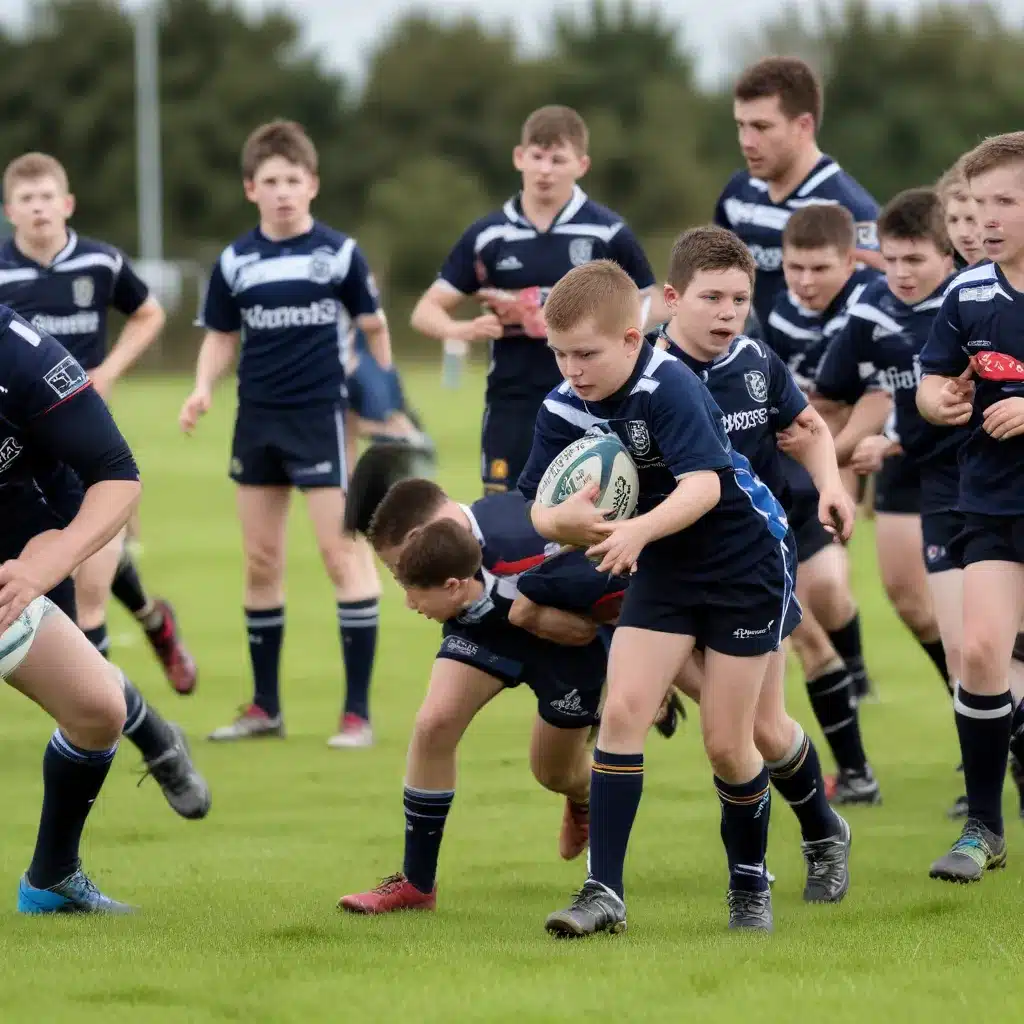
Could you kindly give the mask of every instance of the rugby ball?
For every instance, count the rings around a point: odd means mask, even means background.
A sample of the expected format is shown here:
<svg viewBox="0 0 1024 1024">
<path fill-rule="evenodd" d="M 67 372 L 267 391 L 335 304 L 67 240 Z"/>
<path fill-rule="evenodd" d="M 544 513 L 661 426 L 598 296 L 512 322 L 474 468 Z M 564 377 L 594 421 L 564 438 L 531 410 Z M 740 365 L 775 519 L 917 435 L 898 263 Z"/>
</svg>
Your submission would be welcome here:
<svg viewBox="0 0 1024 1024">
<path fill-rule="evenodd" d="M 629 519 L 636 509 L 639 486 L 637 469 L 621 440 L 614 434 L 587 435 L 566 447 L 551 463 L 542 477 L 537 492 L 537 500 L 544 506 L 556 506 L 591 483 L 597 484 L 599 492 L 595 502 L 596 507 L 604 511 L 608 520 Z"/>
</svg>

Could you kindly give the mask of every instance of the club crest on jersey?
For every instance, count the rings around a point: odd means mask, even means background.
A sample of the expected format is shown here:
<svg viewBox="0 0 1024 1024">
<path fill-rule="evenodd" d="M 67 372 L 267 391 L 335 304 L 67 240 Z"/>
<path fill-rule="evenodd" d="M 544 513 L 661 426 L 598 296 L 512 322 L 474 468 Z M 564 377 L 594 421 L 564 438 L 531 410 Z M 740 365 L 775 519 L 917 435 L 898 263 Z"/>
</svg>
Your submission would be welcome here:
<svg viewBox="0 0 1024 1024">
<path fill-rule="evenodd" d="M 331 253 L 318 250 L 312 254 L 309 267 L 309 277 L 312 282 L 318 284 L 326 284 L 331 280 L 333 269 Z"/>
<path fill-rule="evenodd" d="M 72 279 L 71 285 L 73 302 L 80 308 L 87 308 L 92 305 L 95 293 L 95 288 L 93 278 L 86 276 L 79 276 Z"/>
<path fill-rule="evenodd" d="M 590 262 L 593 258 L 593 239 L 589 238 L 576 238 L 571 241 L 569 245 L 569 260 L 575 268 Z"/>
<path fill-rule="evenodd" d="M 768 398 L 768 388 L 765 376 L 760 370 L 752 370 L 744 372 L 744 379 L 748 393 L 756 402 L 765 403 Z"/>
<path fill-rule="evenodd" d="M 649 452 L 651 443 L 650 437 L 646 423 L 641 420 L 631 420 L 626 423 L 631 448 L 636 456 L 642 457 Z"/>
<path fill-rule="evenodd" d="M 8 437 L 0 443 L 0 473 L 3 473 L 22 451 L 22 446 L 14 437 Z"/>
</svg>

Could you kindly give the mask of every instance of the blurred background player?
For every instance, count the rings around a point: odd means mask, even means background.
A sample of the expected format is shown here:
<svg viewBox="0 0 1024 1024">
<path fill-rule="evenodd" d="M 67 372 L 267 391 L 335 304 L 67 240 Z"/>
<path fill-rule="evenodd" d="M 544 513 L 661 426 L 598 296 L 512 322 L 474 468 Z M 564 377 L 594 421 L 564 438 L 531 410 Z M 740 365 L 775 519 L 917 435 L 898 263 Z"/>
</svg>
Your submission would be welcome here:
<svg viewBox="0 0 1024 1024">
<path fill-rule="evenodd" d="M 545 343 L 546 332 L 542 307 L 549 289 L 572 268 L 602 257 L 614 260 L 627 272 L 646 297 L 656 281 L 639 242 L 620 216 L 591 200 L 577 183 L 590 167 L 587 125 L 576 111 L 562 106 L 545 106 L 533 112 L 523 125 L 520 143 L 513 151 L 514 166 L 522 174 L 522 190 L 500 209 L 472 223 L 450 252 L 436 281 L 421 298 L 411 316 L 412 327 L 437 340 L 493 341 L 483 420 L 481 468 L 485 493 L 513 488 L 530 452 L 531 425 L 546 394 L 561 381 L 554 358 Z M 469 321 L 454 320 L 451 314 L 469 295 L 476 295 L 490 311 Z"/>
<path fill-rule="evenodd" d="M 782 232 L 792 212 L 814 204 L 835 204 L 849 209 L 856 223 L 857 260 L 878 266 L 874 223 L 879 205 L 837 162 L 819 150 L 815 136 L 822 122 L 823 98 L 820 83 L 806 62 L 792 57 L 768 57 L 747 68 L 735 83 L 733 107 L 741 151 L 748 168 L 736 172 L 725 187 L 715 207 L 714 223 L 732 229 L 748 246 L 758 267 L 752 310 L 759 329 L 763 327 L 785 285 L 782 268 Z"/>
<path fill-rule="evenodd" d="M 88 372 L 96 392 L 109 402 L 115 383 L 154 342 L 164 322 L 164 311 L 123 255 L 113 246 L 77 235 L 67 224 L 76 207 L 64 167 L 51 155 L 27 152 L 7 165 L 3 178 L 4 210 L 15 231 L 0 247 L 0 301 L 14 308 L 34 326 L 58 339 Z M 178 693 L 191 694 L 197 683 L 195 662 L 181 640 L 173 610 L 166 600 L 148 597 L 122 533 L 79 567 L 76 576 L 78 623 L 93 644 L 105 655 L 109 645 L 105 615 L 111 591 L 140 624 L 171 685 Z M 115 344 L 107 351 L 108 310 L 114 309 L 128 318 Z M 48 481 L 39 480 L 45 491 Z"/>
<path fill-rule="evenodd" d="M 302 490 L 326 570 L 335 588 L 346 688 L 339 732 L 328 741 L 332 747 L 370 746 L 369 691 L 376 647 L 380 586 L 369 545 L 342 531 L 346 471 L 344 339 L 354 323 L 365 332 L 373 358 L 383 369 L 391 366 L 390 338 L 373 279 L 355 240 L 315 220 L 309 211 L 319 187 L 317 150 L 299 124 L 278 120 L 258 127 L 248 138 L 241 153 L 245 195 L 259 210 L 259 224 L 226 248 L 212 271 L 201 315 L 206 334 L 197 361 L 195 389 L 182 406 L 179 425 L 189 433 L 211 405 L 213 385 L 231 367 L 238 352 L 238 403 L 229 474 L 236 483 L 246 567 L 244 604 L 254 685 L 253 700 L 232 724 L 215 730 L 209 738 L 218 741 L 285 735 L 280 699 L 279 668 L 284 628 L 284 577 L 287 516 L 293 489 Z"/>
<path fill-rule="evenodd" d="M 943 205 L 946 231 L 954 250 L 954 259 L 958 269 L 964 269 L 975 265 L 985 259 L 976 205 L 963 172 L 961 159 L 940 178 L 934 187 Z"/>
</svg>

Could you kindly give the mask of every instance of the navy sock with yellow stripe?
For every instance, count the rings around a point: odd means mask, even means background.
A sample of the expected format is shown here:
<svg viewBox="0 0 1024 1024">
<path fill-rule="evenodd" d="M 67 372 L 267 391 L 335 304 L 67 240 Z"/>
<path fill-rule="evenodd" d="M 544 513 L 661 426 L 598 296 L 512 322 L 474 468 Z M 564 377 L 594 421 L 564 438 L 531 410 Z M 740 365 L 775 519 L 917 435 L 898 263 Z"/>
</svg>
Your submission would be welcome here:
<svg viewBox="0 0 1024 1024">
<path fill-rule="evenodd" d="M 737 784 L 728 783 L 716 776 L 714 782 L 722 807 L 722 836 L 726 849 L 730 875 L 729 888 L 750 891 L 763 891 L 769 888 L 765 866 L 770 808 L 769 769 L 763 764 L 760 772 L 748 782 Z"/>
<path fill-rule="evenodd" d="M 629 837 L 642 795 L 644 763 L 643 753 L 623 754 L 607 753 L 595 747 L 593 758 L 590 797 L 590 843 L 589 866 L 590 877 L 611 889 L 621 897 L 623 893 L 623 868 Z"/>
</svg>

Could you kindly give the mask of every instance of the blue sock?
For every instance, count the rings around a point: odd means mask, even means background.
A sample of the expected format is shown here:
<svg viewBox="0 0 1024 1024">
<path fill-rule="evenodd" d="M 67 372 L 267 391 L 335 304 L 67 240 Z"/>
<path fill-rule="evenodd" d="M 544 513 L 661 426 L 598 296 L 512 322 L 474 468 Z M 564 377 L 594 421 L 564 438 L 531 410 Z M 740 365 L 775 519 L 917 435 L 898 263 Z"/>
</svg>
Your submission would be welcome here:
<svg viewBox="0 0 1024 1024">
<path fill-rule="evenodd" d="M 421 892 L 430 893 L 434 889 L 440 847 L 446 819 L 454 798 L 454 791 L 431 791 L 405 786 L 403 796 L 406 823 L 405 846 L 403 873 L 410 883 Z"/>
<path fill-rule="evenodd" d="M 90 751 L 76 747 L 57 729 L 52 735 L 44 753 L 43 764 L 44 795 L 36 846 L 27 874 L 29 883 L 36 888 L 49 888 L 64 880 L 79 867 L 79 846 L 86 819 L 108 773 L 116 748 L 98 751 Z"/>
<path fill-rule="evenodd" d="M 379 611 L 379 598 L 371 598 L 358 601 L 337 603 L 337 616 L 339 624 L 346 685 L 344 713 L 355 715 L 364 720 L 369 721 L 369 693 L 373 670 L 377 639 Z"/>
<path fill-rule="evenodd" d="M 85 636 L 94 647 L 98 651 L 106 658 L 108 655 L 110 644 L 106 623 L 102 623 L 98 626 L 90 629 L 83 630 Z"/>
<path fill-rule="evenodd" d="M 122 674 L 122 687 L 124 692 L 127 712 L 123 733 L 138 749 L 146 761 L 152 761 L 170 749 L 176 743 L 176 738 L 168 725 L 154 708 L 150 707 L 134 684 Z"/>
<path fill-rule="evenodd" d="M 246 609 L 245 613 L 250 655 L 254 684 L 254 694 L 253 703 L 271 717 L 276 717 L 280 712 L 279 669 L 284 627 L 284 607 L 268 609 Z"/>
<path fill-rule="evenodd" d="M 594 748 L 590 796 L 590 877 L 611 889 L 621 897 L 624 891 L 623 880 L 624 862 L 630 834 L 642 795 L 644 766 L 643 754 L 613 754 Z"/>
<path fill-rule="evenodd" d="M 1012 715 L 1012 698 L 1009 690 L 997 695 L 980 695 L 968 692 L 959 683 L 954 693 L 954 711 L 964 768 L 964 778 L 968 801 L 968 817 L 980 821 L 990 830 L 998 835 L 1003 835 L 1002 793 L 1008 758 Z"/>
<path fill-rule="evenodd" d="M 739 784 L 728 783 L 715 776 L 714 781 L 722 807 L 722 835 L 726 849 L 730 875 L 729 888 L 751 891 L 763 891 L 769 888 L 765 868 L 770 808 L 769 772 L 766 765 L 751 781 Z"/>
<path fill-rule="evenodd" d="M 799 726 L 791 749 L 783 759 L 768 764 L 771 782 L 793 810 L 800 824 L 803 840 L 810 842 L 826 839 L 838 834 L 840 830 L 840 824 L 826 797 L 820 762 L 814 745 Z"/>
</svg>

